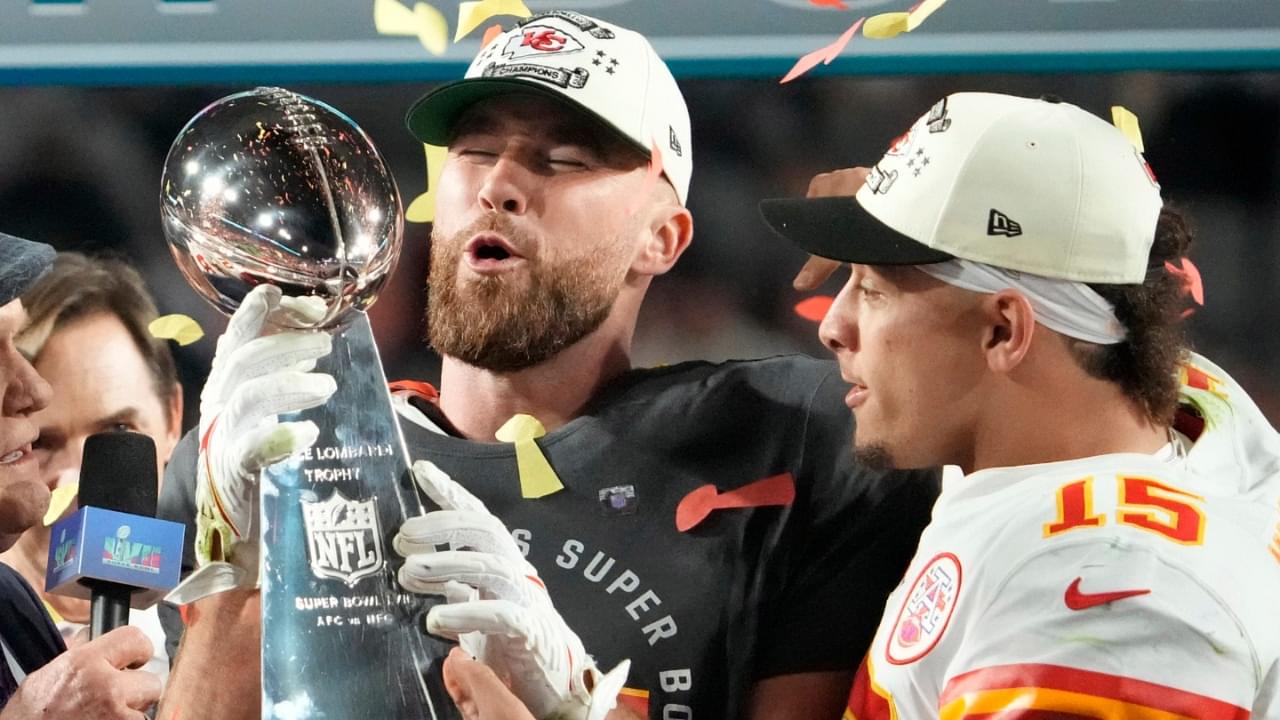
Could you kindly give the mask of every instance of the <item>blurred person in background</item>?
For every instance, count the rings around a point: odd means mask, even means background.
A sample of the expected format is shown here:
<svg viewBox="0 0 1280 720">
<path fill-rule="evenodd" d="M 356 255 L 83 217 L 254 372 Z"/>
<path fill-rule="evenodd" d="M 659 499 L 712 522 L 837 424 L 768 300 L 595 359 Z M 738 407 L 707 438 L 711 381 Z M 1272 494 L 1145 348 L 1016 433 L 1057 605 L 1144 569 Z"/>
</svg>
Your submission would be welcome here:
<svg viewBox="0 0 1280 720">
<path fill-rule="evenodd" d="M 78 509 L 75 501 L 85 439 L 95 433 L 121 429 L 148 435 L 155 441 L 159 476 L 181 433 L 182 396 L 168 342 L 151 336 L 147 327 L 157 316 L 156 307 L 138 272 L 120 260 L 91 258 L 75 252 L 61 252 L 50 271 L 21 296 L 30 322 L 16 337 L 15 343 L 54 390 L 50 402 L 31 417 L 40 434 L 31 447 L 43 481 L 52 492 L 53 501 L 43 521 L 23 534 L 12 548 L 0 555 L 0 561 L 16 569 L 33 587 L 44 588 L 52 523 Z M 90 601 L 41 591 L 42 600 L 65 640 L 69 640 L 89 622 Z M 143 629 L 157 650 L 145 668 L 163 679 L 168 675 L 168 660 L 157 606 L 130 612 L 130 624 Z"/>
<path fill-rule="evenodd" d="M 31 586 L 16 571 L 0 564 L 0 720 L 71 718 L 90 720 L 135 720 L 160 697 L 161 683 L 153 673 L 134 669 L 153 656 L 155 647 L 138 627 L 121 627 L 89 642 L 77 642 L 68 650 Z M 14 342 L 27 323 L 27 315 L 19 296 L 48 270 L 54 255 L 53 248 L 0 233 L 0 551 L 7 550 L 30 528 L 39 526 L 50 501 L 50 490 L 42 478 L 33 448 L 39 433 L 32 416 L 47 407 L 52 391 Z"/>
</svg>

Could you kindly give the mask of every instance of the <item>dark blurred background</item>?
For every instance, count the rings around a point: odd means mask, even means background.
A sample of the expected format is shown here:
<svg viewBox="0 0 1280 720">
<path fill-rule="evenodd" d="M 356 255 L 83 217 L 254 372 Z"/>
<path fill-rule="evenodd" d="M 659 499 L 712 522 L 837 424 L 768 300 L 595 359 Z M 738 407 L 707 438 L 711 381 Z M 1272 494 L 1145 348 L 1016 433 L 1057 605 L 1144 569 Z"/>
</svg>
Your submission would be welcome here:
<svg viewBox="0 0 1280 720">
<path fill-rule="evenodd" d="M 1196 347 L 1237 377 L 1274 421 L 1280 418 L 1280 371 L 1273 360 L 1279 353 L 1280 238 L 1280 72 L 1265 69 L 1117 72 L 947 74 L 945 61 L 934 61 L 930 74 L 818 74 L 781 87 L 776 80 L 798 53 L 739 74 L 729 64 L 680 74 L 694 124 L 694 176 L 690 198 L 696 227 L 694 244 L 674 273 L 654 283 L 635 343 L 638 364 L 671 363 L 690 358 L 721 359 L 798 351 L 822 355 L 814 324 L 796 316 L 792 307 L 804 297 L 790 289 L 790 280 L 804 259 L 761 225 L 755 203 L 762 197 L 802 194 L 815 172 L 876 161 L 888 143 L 941 96 L 959 90 L 987 90 L 1033 96 L 1052 93 L 1109 119 L 1111 104 L 1125 105 L 1140 117 L 1148 157 L 1169 201 L 1189 212 L 1198 236 L 1192 255 L 1204 277 L 1207 304 L 1189 319 Z M 0 87 L 0 229 L 70 249 L 121 254 L 143 269 L 164 313 L 181 312 L 196 318 L 209 334 L 195 345 L 176 349 L 188 392 L 188 421 L 194 421 L 198 394 L 223 320 L 192 292 L 178 274 L 161 231 L 158 209 L 160 171 L 168 147 L 186 121 L 213 100 L 264 82 L 277 82 L 346 111 L 374 140 L 393 167 L 406 206 L 425 186 L 424 151 L 403 128 L 404 110 L 432 83 L 394 81 L 330 84 L 274 79 L 270 68 L 251 74 L 252 81 L 213 85 L 165 84 L 81 87 L 46 83 L 53 75 L 32 75 L 30 84 Z M 436 380 L 439 362 L 421 341 L 428 226 L 407 223 L 405 248 L 395 276 L 371 312 L 389 377 Z M 852 19 L 846 13 L 831 23 L 833 37 Z M 918 43 L 927 40 L 926 27 L 911 37 Z M 808 48 L 832 39 L 816 35 Z"/>
</svg>

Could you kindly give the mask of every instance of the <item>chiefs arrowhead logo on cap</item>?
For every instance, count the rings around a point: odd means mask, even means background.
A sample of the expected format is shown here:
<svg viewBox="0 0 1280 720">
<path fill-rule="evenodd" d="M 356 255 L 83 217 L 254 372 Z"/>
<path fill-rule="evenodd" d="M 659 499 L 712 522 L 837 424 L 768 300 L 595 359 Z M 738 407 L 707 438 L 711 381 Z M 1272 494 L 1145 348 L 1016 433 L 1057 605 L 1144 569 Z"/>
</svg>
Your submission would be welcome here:
<svg viewBox="0 0 1280 720">
<path fill-rule="evenodd" d="M 518 34 L 514 34 L 508 41 L 502 52 L 503 56 L 513 59 L 533 57 L 556 53 L 568 53 L 580 51 L 584 46 L 580 41 L 560 29 L 546 25 L 534 25 L 523 26 Z"/>
</svg>

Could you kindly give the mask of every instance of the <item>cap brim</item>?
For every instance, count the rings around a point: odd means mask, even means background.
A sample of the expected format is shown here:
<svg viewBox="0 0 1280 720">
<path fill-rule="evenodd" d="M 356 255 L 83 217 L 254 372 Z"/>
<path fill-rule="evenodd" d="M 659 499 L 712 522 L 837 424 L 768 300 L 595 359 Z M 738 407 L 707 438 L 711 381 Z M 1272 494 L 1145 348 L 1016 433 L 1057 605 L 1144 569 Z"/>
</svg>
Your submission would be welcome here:
<svg viewBox="0 0 1280 720">
<path fill-rule="evenodd" d="M 766 199 L 760 202 L 760 211 L 765 221 L 775 232 L 811 254 L 843 262 L 870 265 L 907 265 L 930 264 L 947 261 L 954 256 L 926 246 L 887 226 L 871 215 L 851 196 L 834 197 Z"/>
<path fill-rule="evenodd" d="M 439 146 L 447 145 L 452 139 L 453 129 L 465 111 L 477 102 L 493 97 L 517 93 L 534 94 L 554 100 L 598 122 L 602 128 L 641 150 L 645 159 L 650 156 L 650 148 L 630 137 L 594 112 L 564 94 L 537 82 L 506 78 L 485 78 L 481 77 L 459 80 L 442 86 L 423 96 L 411 106 L 406 116 L 406 124 L 411 134 L 421 142 Z"/>
<path fill-rule="evenodd" d="M 0 232 L 0 306 L 6 305 L 24 293 L 42 276 L 51 268 L 55 255 L 54 249 L 46 244 L 29 241 Z"/>
</svg>

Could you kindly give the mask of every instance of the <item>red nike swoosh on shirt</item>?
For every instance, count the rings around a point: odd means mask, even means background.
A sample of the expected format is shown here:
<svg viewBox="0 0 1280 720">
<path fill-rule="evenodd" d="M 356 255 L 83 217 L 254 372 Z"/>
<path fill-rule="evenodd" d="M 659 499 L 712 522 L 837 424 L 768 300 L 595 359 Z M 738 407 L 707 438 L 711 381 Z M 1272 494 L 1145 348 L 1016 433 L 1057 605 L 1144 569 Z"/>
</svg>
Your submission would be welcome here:
<svg viewBox="0 0 1280 720">
<path fill-rule="evenodd" d="M 1150 589 L 1140 589 L 1095 593 L 1083 593 L 1078 589 L 1083 578 L 1077 577 L 1066 590 L 1064 597 L 1065 604 L 1071 610 L 1076 611 L 1083 610 L 1115 601 L 1151 593 Z"/>
</svg>

